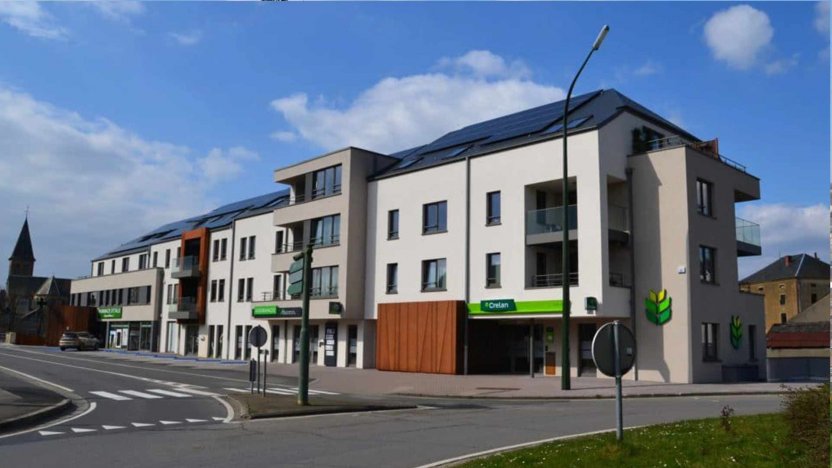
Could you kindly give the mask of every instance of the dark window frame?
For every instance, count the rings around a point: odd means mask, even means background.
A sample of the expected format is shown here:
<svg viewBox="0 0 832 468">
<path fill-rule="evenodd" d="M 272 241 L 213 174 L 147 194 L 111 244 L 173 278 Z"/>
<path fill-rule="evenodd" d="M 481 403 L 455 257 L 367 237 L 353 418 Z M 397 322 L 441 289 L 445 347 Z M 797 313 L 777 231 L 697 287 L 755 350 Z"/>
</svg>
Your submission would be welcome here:
<svg viewBox="0 0 832 468">
<path fill-rule="evenodd" d="M 423 204 L 422 234 L 426 235 L 443 233 L 447 232 L 447 200 Z M 433 210 L 435 210 L 435 223 L 430 218 L 434 215 Z"/>
<path fill-rule="evenodd" d="M 704 245 L 699 245 L 699 275 L 701 283 L 715 285 L 717 284 L 716 265 L 717 250 L 716 248 Z M 708 275 L 710 272 L 710 278 Z"/>
<path fill-rule="evenodd" d="M 398 263 L 388 263 L 386 271 L 387 274 L 386 279 L 386 294 L 398 294 Z"/>
<path fill-rule="evenodd" d="M 447 291 L 447 259 L 445 258 L 422 260 L 421 289 L 422 292 Z M 430 281 L 431 277 L 431 269 L 432 265 L 435 271 L 434 275 L 435 277 L 433 281 Z"/>
<path fill-rule="evenodd" d="M 399 209 L 388 210 L 387 239 L 392 240 L 399 239 L 399 228 L 400 216 Z"/>
<path fill-rule="evenodd" d="M 713 203 L 714 193 L 713 194 L 714 184 L 711 182 L 697 177 L 696 182 L 697 212 L 702 215 L 713 218 L 714 216 L 714 207 Z"/>
<path fill-rule="evenodd" d="M 702 336 L 702 358 L 703 362 L 719 362 L 719 357 L 718 339 L 719 335 L 719 324 L 712 322 L 702 322 L 701 330 Z"/>
<path fill-rule="evenodd" d="M 501 288 L 501 252 L 486 253 L 486 288 Z M 492 265 L 492 261 L 495 257 L 497 259 L 496 270 L 492 272 L 492 268 L 496 265 Z"/>
<path fill-rule="evenodd" d="M 486 194 L 486 226 L 501 225 L 501 191 L 493 191 Z M 495 209 L 493 197 L 496 197 L 496 214 L 494 213 Z"/>
</svg>

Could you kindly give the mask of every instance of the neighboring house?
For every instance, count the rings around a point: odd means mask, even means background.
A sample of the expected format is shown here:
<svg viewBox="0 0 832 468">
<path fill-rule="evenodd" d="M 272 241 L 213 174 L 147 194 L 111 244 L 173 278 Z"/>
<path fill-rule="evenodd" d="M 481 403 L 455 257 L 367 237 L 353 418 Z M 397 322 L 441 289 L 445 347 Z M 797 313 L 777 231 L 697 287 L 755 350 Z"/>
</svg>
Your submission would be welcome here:
<svg viewBox="0 0 832 468">
<path fill-rule="evenodd" d="M 829 294 L 830 276 L 830 265 L 819 259 L 816 255 L 800 254 L 784 256 L 740 281 L 740 290 L 764 296 L 766 323 L 766 331 L 770 330 L 773 325 L 785 323 Z"/>
<path fill-rule="evenodd" d="M 828 294 L 796 315 L 787 323 L 773 325 L 767 335 L 768 381 L 783 381 L 806 380 L 829 381 L 830 375 L 830 298 Z"/>
</svg>

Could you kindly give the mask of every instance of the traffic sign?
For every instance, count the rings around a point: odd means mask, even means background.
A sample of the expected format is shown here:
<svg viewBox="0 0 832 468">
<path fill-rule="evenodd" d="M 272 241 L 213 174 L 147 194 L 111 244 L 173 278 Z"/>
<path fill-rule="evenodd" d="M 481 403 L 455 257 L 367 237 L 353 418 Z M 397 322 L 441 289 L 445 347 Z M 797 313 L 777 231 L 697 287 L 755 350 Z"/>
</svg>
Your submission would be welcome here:
<svg viewBox="0 0 832 468">
<path fill-rule="evenodd" d="M 249 334 L 249 343 L 253 346 L 260 348 L 266 343 L 267 339 L 267 331 L 261 326 L 259 325 L 253 328 L 252 328 Z"/>
<path fill-rule="evenodd" d="M 290 266 L 289 270 L 287 294 L 291 296 L 296 296 L 302 294 L 303 290 L 303 275 L 305 259 L 305 253 L 301 253 L 293 257 L 294 261 Z"/>
<path fill-rule="evenodd" d="M 616 377 L 622 376 L 632 369 L 635 361 L 636 346 L 634 337 L 631 331 L 625 325 L 615 322 L 605 324 L 596 333 L 592 343 L 592 357 L 598 370 L 607 376 Z M 615 360 L 614 329 L 616 325 L 618 328 L 618 351 L 620 367 L 619 370 L 620 374 L 616 375 Z"/>
</svg>

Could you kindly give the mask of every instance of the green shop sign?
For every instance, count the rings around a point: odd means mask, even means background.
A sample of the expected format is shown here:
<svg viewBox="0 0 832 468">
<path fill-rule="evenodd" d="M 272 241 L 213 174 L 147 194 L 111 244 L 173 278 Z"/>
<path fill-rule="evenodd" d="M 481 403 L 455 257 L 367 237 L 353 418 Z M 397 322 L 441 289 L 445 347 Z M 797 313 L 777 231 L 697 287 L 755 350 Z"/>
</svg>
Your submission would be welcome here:
<svg viewBox="0 0 832 468">
<path fill-rule="evenodd" d="M 658 293 L 657 293 L 650 289 L 648 298 L 645 299 L 645 310 L 647 318 L 649 321 L 657 325 L 663 325 L 669 321 L 672 315 L 671 304 L 671 299 L 667 294 L 667 290 L 663 289 Z"/>
<path fill-rule="evenodd" d="M 738 315 L 732 316 L 730 327 L 730 340 L 731 344 L 734 349 L 739 349 L 741 344 L 741 340 L 743 332 L 742 329 L 742 323 L 740 318 Z"/>
<path fill-rule="evenodd" d="M 300 317 L 302 314 L 301 308 L 294 307 L 290 308 L 281 308 L 275 305 L 261 305 L 252 307 L 252 317 L 259 318 L 293 318 Z"/>
<path fill-rule="evenodd" d="M 515 301 L 512 299 L 492 299 L 490 300 L 484 300 L 477 303 L 468 303 L 468 311 L 470 316 L 481 316 L 511 314 L 559 314 L 563 312 L 562 300 L 528 301 Z"/>
<path fill-rule="evenodd" d="M 98 308 L 98 315 L 99 319 L 122 319 L 122 307 L 108 307 L 106 308 Z"/>
</svg>

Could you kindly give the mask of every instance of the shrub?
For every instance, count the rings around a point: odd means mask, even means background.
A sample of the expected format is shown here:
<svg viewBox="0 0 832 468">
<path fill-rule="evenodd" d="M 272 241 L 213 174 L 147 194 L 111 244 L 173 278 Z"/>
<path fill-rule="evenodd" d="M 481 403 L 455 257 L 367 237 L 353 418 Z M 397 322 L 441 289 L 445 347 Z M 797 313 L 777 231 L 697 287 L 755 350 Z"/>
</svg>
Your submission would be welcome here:
<svg viewBox="0 0 832 468">
<path fill-rule="evenodd" d="M 830 410 L 829 406 L 830 402 L 829 385 L 825 384 L 822 386 L 791 389 L 785 395 L 783 403 L 784 415 L 789 427 L 789 443 L 794 446 L 800 446 L 804 447 L 810 459 L 812 466 L 830 467 Z"/>
</svg>

